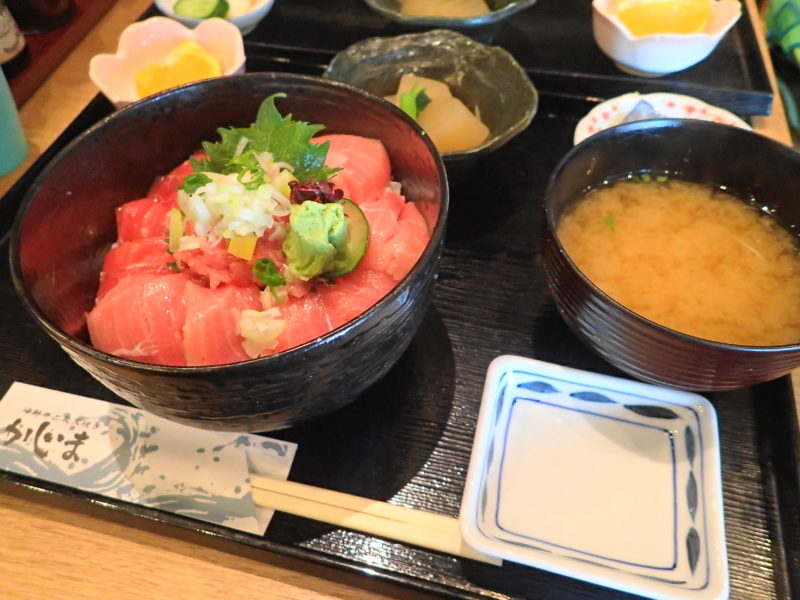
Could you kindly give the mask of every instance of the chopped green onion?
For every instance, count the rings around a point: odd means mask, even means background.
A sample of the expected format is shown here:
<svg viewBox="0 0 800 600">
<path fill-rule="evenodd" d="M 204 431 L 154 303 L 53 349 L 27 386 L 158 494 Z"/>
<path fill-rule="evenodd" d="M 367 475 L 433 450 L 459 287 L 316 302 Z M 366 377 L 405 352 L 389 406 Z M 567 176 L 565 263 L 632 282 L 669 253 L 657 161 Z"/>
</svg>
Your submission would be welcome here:
<svg viewBox="0 0 800 600">
<path fill-rule="evenodd" d="M 286 284 L 286 281 L 276 265 L 271 259 L 263 258 L 254 262 L 253 267 L 253 275 L 263 284 L 272 288 Z"/>
<path fill-rule="evenodd" d="M 399 107 L 412 118 L 416 120 L 419 113 L 432 101 L 425 92 L 425 89 L 416 82 L 410 90 L 400 95 L 399 100 Z"/>
<path fill-rule="evenodd" d="M 613 215 L 608 215 L 604 220 L 604 222 L 609 229 L 613 232 L 615 231 L 615 220 Z"/>
</svg>

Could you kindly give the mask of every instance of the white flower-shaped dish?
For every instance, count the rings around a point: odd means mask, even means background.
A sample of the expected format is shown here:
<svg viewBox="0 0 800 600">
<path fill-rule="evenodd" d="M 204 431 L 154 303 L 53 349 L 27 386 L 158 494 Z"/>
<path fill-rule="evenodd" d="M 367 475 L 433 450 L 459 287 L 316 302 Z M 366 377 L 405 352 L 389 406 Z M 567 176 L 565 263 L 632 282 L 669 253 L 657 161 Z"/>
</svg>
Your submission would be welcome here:
<svg viewBox="0 0 800 600">
<path fill-rule="evenodd" d="M 195 29 L 188 28 L 174 20 L 164 17 L 153 17 L 129 26 L 121 33 L 116 54 L 98 54 L 90 60 L 89 75 L 92 80 L 118 109 L 139 99 L 134 80 L 134 74 L 143 67 L 164 59 L 168 52 L 183 41 L 194 40 L 220 61 L 224 76 L 244 72 L 245 58 L 242 36 L 238 28 L 223 19 L 208 19 Z"/>
<path fill-rule="evenodd" d="M 578 144 L 591 135 L 620 124 L 640 100 L 646 100 L 663 118 L 688 118 L 709 121 L 752 130 L 750 125 L 734 114 L 724 109 L 711 105 L 691 96 L 671 93 L 659 93 L 641 94 L 633 92 L 612 98 L 597 105 L 582 118 L 577 125 L 574 134 L 574 144 Z"/>
<path fill-rule="evenodd" d="M 693 34 L 658 34 L 636 37 L 617 18 L 617 0 L 593 0 L 593 31 L 596 43 L 605 54 L 614 61 L 621 70 L 635 75 L 648 76 L 661 76 L 686 69 L 703 60 L 712 52 L 722 38 L 741 16 L 741 3 L 737 0 L 712 0 L 711 11 L 704 31 Z"/>
<path fill-rule="evenodd" d="M 226 19 L 237 27 L 243 35 L 249 34 L 270 11 L 274 4 L 275 0 L 260 0 L 256 8 L 244 14 Z M 155 4 L 161 12 L 169 17 L 177 20 L 188 27 L 195 27 L 202 23 L 204 19 L 197 19 L 175 15 L 173 8 L 178 0 L 155 0 Z"/>
<path fill-rule="evenodd" d="M 716 417 L 712 404 L 698 395 L 512 356 L 495 358 L 488 371 L 460 515 L 462 533 L 467 544 L 487 554 L 658 600 L 721 600 L 728 596 L 728 574 L 724 536 L 719 449 Z"/>
</svg>

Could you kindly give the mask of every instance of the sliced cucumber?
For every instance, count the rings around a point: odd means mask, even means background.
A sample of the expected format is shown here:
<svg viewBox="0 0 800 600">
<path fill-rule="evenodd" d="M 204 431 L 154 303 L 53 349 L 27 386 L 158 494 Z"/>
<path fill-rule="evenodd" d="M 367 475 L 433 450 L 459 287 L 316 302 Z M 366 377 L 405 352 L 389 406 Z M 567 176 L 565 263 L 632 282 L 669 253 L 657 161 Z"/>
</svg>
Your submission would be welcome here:
<svg viewBox="0 0 800 600">
<path fill-rule="evenodd" d="M 173 7 L 174 13 L 178 16 L 200 19 L 215 17 L 220 17 L 224 18 L 228 13 L 229 7 L 227 0 L 178 0 Z"/>
<path fill-rule="evenodd" d="M 348 224 L 348 237 L 345 245 L 338 255 L 333 269 L 321 275 L 327 278 L 341 277 L 353 271 L 363 258 L 367 249 L 370 235 L 369 224 L 364 214 L 358 206 L 348 199 L 344 198 L 340 201 L 343 207 L 343 211 Z"/>
</svg>

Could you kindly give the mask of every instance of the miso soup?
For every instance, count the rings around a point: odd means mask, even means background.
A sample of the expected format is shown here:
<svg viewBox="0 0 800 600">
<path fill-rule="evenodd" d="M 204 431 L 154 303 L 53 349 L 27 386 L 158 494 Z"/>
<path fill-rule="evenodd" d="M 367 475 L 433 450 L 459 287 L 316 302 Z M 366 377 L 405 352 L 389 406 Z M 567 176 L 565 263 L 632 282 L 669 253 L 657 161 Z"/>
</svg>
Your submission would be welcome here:
<svg viewBox="0 0 800 600">
<path fill-rule="evenodd" d="M 800 342 L 800 256 L 796 238 L 773 218 L 757 210 L 733 195 L 713 187 L 676 180 L 644 181 L 626 179 L 591 191 L 564 215 L 558 226 L 557 234 L 568 255 L 585 275 L 609 296 L 636 313 L 664 326 L 700 338 L 733 344 L 763 346 L 785 345 Z"/>
</svg>

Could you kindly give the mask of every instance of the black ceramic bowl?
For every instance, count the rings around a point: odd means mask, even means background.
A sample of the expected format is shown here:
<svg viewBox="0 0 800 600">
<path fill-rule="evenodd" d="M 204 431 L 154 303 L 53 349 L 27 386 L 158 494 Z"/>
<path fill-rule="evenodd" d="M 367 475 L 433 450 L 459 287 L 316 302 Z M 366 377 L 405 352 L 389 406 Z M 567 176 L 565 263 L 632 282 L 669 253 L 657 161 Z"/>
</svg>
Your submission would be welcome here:
<svg viewBox="0 0 800 600">
<path fill-rule="evenodd" d="M 196 426 L 219 430 L 264 431 L 286 427 L 334 410 L 350 402 L 389 370 L 410 342 L 420 324 L 430 300 L 442 245 L 449 196 L 442 164 L 430 143 L 401 111 L 347 85 L 299 75 L 261 73 L 209 80 L 167 91 L 124 108 L 79 136 L 45 168 L 29 190 L 14 225 L 11 243 L 12 274 L 17 291 L 29 312 L 75 361 L 100 382 L 130 403 L 163 417 Z M 289 351 L 241 363 L 207 367 L 166 367 L 126 360 L 94 349 L 87 340 L 85 313 L 92 308 L 104 255 L 116 236 L 115 206 L 143 196 L 156 176 L 185 160 L 205 140 L 216 140 L 218 126 L 248 126 L 264 98 L 279 91 L 288 95 L 275 103 L 283 113 L 291 112 L 295 118 L 325 125 L 327 133 L 349 133 L 381 139 L 390 155 L 394 178 L 401 183 L 407 199 L 416 203 L 431 228 L 431 241 L 410 273 L 384 298 L 360 316 L 328 334 Z"/>
<path fill-rule="evenodd" d="M 350 84 L 382 97 L 395 93 L 402 75 L 410 73 L 439 80 L 447 84 L 453 94 L 478 114 L 489 129 L 489 137 L 479 146 L 463 151 L 442 153 L 449 169 L 454 163 L 468 160 L 496 150 L 527 128 L 534 116 L 538 106 L 538 93 L 527 74 L 509 52 L 498 46 L 485 45 L 457 32 L 446 30 L 434 30 L 421 33 L 406 34 L 393 37 L 376 37 L 362 40 L 339 52 L 327 67 L 323 76 Z"/>
<path fill-rule="evenodd" d="M 547 280 L 562 316 L 584 341 L 611 363 L 633 376 L 646 381 L 692 390 L 722 390 L 751 385 L 784 375 L 800 364 L 800 344 L 769 347 L 740 346 L 709 341 L 676 332 L 645 319 L 612 300 L 581 273 L 566 253 L 555 232 L 561 216 L 587 189 L 600 185 L 604 180 L 634 172 L 672 173 L 685 180 L 725 187 L 742 198 L 753 197 L 760 207 L 766 207 L 795 232 L 800 226 L 800 154 L 781 144 L 747 130 L 697 120 L 661 119 L 625 124 L 596 134 L 575 147 L 564 157 L 552 175 L 546 193 L 543 257 Z"/>
</svg>

